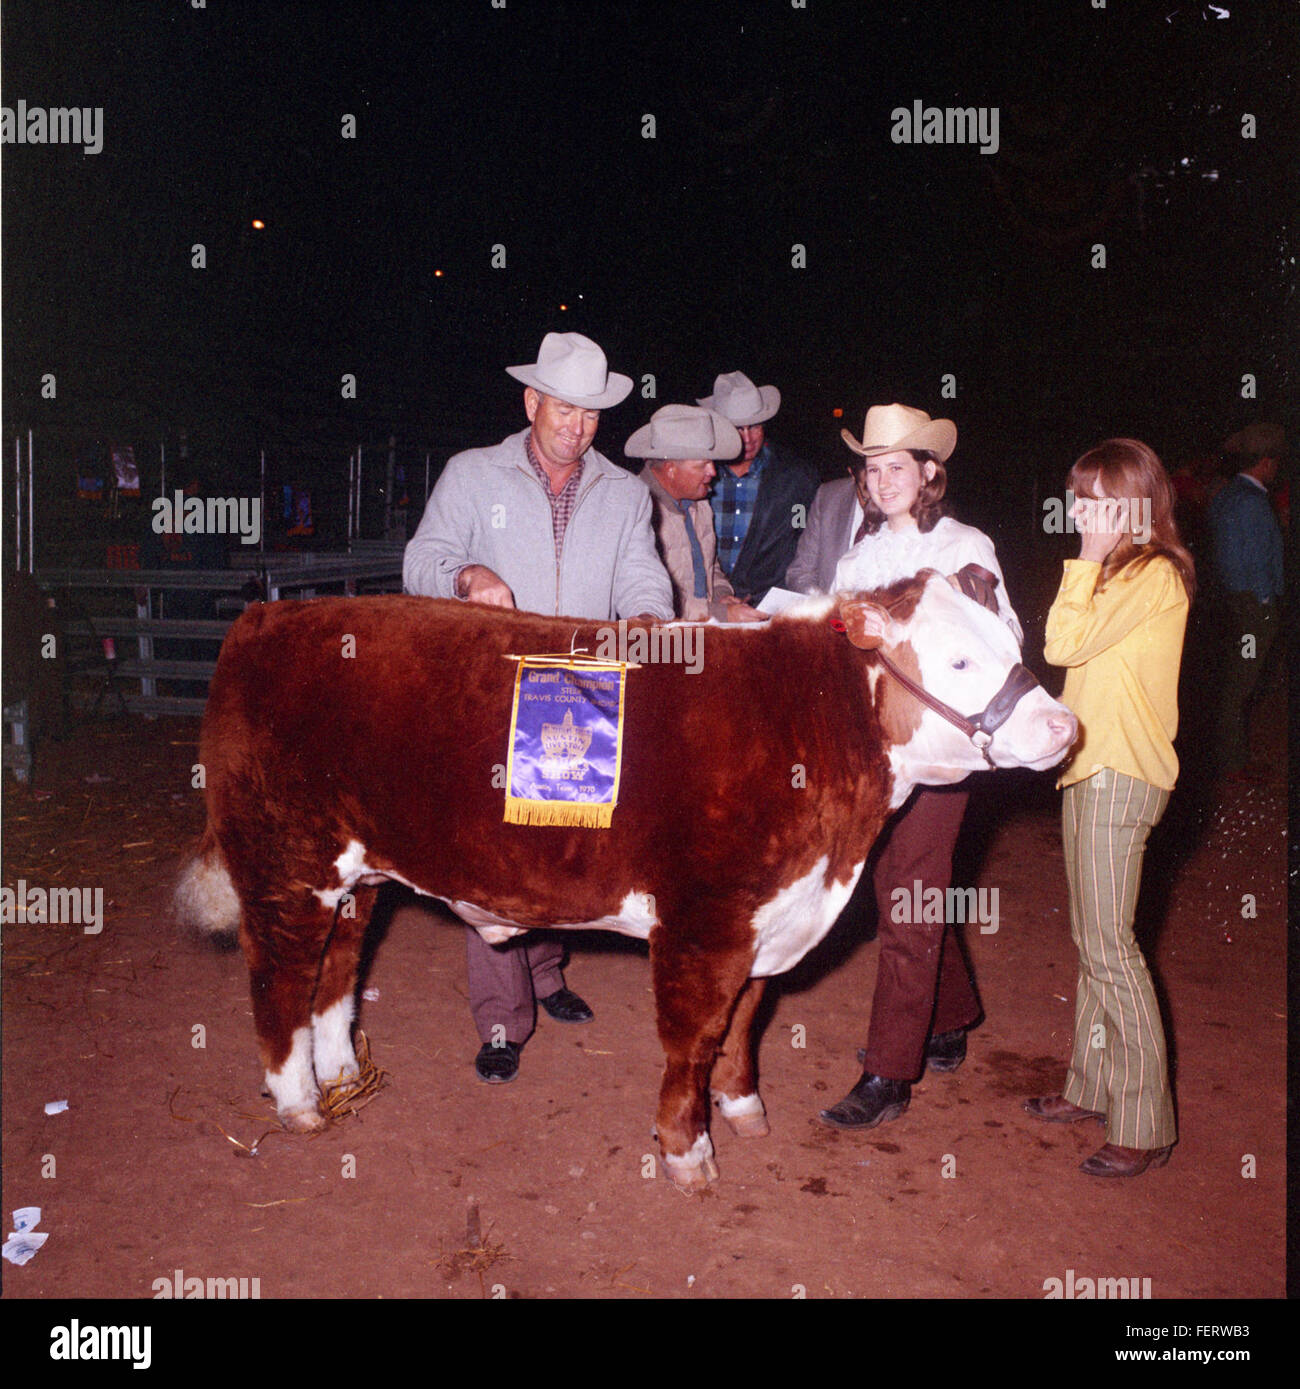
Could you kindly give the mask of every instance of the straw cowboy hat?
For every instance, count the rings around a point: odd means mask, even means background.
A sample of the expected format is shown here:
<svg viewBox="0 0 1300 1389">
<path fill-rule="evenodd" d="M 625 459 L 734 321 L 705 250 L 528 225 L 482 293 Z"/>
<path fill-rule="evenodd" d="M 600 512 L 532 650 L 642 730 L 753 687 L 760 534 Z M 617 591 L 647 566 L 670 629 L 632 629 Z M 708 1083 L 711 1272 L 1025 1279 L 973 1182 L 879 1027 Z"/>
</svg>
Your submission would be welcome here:
<svg viewBox="0 0 1300 1389">
<path fill-rule="evenodd" d="M 954 422 L 946 419 L 933 419 L 924 411 L 899 404 L 872 406 L 866 413 L 863 438 L 860 442 L 847 428 L 841 431 L 843 439 L 853 451 L 865 457 L 910 450 L 926 450 L 934 453 L 939 462 L 945 462 L 955 448 L 957 433 Z"/>
<path fill-rule="evenodd" d="M 538 391 L 583 409 L 604 409 L 618 404 L 631 392 L 633 383 L 630 377 L 608 371 L 606 356 L 596 343 L 577 332 L 551 333 L 544 336 L 536 363 L 506 367 L 508 374 Z"/>
<path fill-rule="evenodd" d="M 717 412 L 695 406 L 668 404 L 656 411 L 648 422 L 630 437 L 624 447 L 625 455 L 653 460 L 729 459 L 738 456 L 743 445 L 740 436 L 734 425 Z"/>
<path fill-rule="evenodd" d="M 1285 452 L 1285 434 L 1282 426 L 1269 422 L 1255 422 L 1226 439 L 1220 448 L 1223 453 L 1261 457 L 1281 457 Z"/>
<path fill-rule="evenodd" d="M 759 388 L 742 372 L 732 372 L 715 377 L 712 396 L 697 399 L 697 405 L 722 414 L 734 425 L 743 427 L 765 422 L 779 411 L 781 397 L 778 389 L 771 384 Z"/>
</svg>

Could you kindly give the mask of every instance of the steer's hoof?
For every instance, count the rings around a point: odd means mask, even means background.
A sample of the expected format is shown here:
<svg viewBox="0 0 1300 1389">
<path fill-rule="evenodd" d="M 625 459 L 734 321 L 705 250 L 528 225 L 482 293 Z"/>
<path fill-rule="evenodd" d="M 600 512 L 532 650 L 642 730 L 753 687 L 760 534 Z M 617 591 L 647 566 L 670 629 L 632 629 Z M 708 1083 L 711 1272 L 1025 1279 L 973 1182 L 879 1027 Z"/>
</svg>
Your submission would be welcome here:
<svg viewBox="0 0 1300 1389">
<path fill-rule="evenodd" d="M 282 1126 L 287 1132 L 303 1134 L 317 1132 L 327 1127 L 328 1120 L 318 1107 L 297 1109 L 284 1112 L 279 1115 Z"/>
<path fill-rule="evenodd" d="M 758 1138 L 768 1136 L 771 1131 L 769 1122 L 764 1112 L 746 1113 L 724 1118 L 735 1135 L 742 1138 Z"/>
<path fill-rule="evenodd" d="M 719 1174 L 715 1161 L 710 1157 L 697 1164 L 687 1165 L 683 1159 L 676 1163 L 665 1157 L 665 1172 L 675 1188 L 687 1194 L 697 1194 L 706 1191 L 712 1182 L 717 1181 Z"/>
<path fill-rule="evenodd" d="M 761 1100 L 756 1093 L 737 1099 L 733 1099 L 715 1092 L 713 1096 L 714 1103 L 734 1134 L 742 1138 L 757 1138 L 769 1135 L 771 1130 Z"/>
<path fill-rule="evenodd" d="M 687 1193 L 703 1192 L 719 1175 L 708 1134 L 704 1134 L 695 1142 L 687 1153 L 679 1156 L 665 1153 L 662 1157 L 666 1175 L 677 1189 Z"/>
</svg>

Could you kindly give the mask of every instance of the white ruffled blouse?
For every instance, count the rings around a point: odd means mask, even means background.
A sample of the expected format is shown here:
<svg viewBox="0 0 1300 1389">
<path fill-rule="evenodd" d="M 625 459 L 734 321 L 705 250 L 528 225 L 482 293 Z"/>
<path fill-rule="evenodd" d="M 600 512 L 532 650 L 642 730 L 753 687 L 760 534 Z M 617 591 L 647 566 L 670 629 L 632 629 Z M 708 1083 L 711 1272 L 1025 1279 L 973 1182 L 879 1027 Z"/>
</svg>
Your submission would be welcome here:
<svg viewBox="0 0 1300 1389">
<path fill-rule="evenodd" d="M 886 523 L 873 535 L 867 535 L 839 559 L 833 588 L 839 591 L 862 590 L 885 586 L 928 567 L 947 575 L 954 574 L 966 564 L 974 562 L 995 574 L 999 580 L 996 591 L 999 614 L 1013 631 L 1019 644 L 1023 641 L 1023 630 L 1007 596 L 1005 581 L 991 539 L 981 531 L 945 516 L 927 534 L 913 528 L 893 532 Z"/>
</svg>

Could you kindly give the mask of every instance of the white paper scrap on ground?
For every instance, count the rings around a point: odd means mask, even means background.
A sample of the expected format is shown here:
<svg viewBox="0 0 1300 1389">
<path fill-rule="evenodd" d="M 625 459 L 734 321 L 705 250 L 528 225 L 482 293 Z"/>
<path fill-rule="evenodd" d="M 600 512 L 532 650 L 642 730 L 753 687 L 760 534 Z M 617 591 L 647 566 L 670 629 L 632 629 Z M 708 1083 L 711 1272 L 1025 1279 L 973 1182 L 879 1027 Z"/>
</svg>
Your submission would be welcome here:
<svg viewBox="0 0 1300 1389">
<path fill-rule="evenodd" d="M 12 1235 L 0 1249 L 0 1254 L 5 1259 L 19 1266 L 27 1263 L 43 1245 L 48 1238 L 48 1233 L 34 1232 Z"/>
<path fill-rule="evenodd" d="M 0 1251 L 5 1259 L 19 1266 L 26 1264 L 43 1245 L 48 1238 L 48 1234 L 35 1231 L 35 1227 L 41 1220 L 41 1208 L 37 1207 L 16 1208 L 12 1213 L 14 1229 Z"/>
<path fill-rule="evenodd" d="M 777 587 L 772 587 L 756 606 L 757 610 L 769 614 L 774 614 L 784 611 L 795 604 L 804 600 L 806 595 Z"/>
<path fill-rule="evenodd" d="M 55 1101 L 47 1102 L 44 1107 L 44 1111 L 47 1116 L 65 1112 L 68 1108 L 68 1100 L 57 1100 Z"/>
</svg>

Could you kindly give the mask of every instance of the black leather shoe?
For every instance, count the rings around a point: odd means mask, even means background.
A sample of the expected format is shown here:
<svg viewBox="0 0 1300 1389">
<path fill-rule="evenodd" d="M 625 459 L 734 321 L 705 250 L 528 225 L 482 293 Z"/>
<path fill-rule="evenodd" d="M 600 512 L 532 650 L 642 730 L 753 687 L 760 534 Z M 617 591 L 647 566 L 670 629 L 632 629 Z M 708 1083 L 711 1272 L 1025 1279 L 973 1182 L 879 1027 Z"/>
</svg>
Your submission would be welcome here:
<svg viewBox="0 0 1300 1389">
<path fill-rule="evenodd" d="M 583 1023 L 591 1021 L 594 1016 L 593 1012 L 581 997 L 566 987 L 562 987 L 547 996 L 537 1000 L 549 1016 L 558 1021 L 569 1023 Z"/>
<path fill-rule="evenodd" d="M 484 1082 L 498 1084 L 507 1083 L 516 1078 L 519 1069 L 521 1050 L 519 1045 L 506 1041 L 500 1047 L 487 1042 L 482 1046 L 475 1059 L 475 1069 L 478 1079 Z"/>
<path fill-rule="evenodd" d="M 910 1083 L 888 1079 L 865 1072 L 860 1080 L 845 1098 L 835 1105 L 819 1113 L 819 1121 L 828 1126 L 843 1129 L 867 1129 L 898 1118 L 907 1110 L 910 1100 Z"/>
<path fill-rule="evenodd" d="M 928 1069 L 938 1072 L 952 1072 L 959 1068 L 966 1058 L 967 1042 L 967 1033 L 965 1028 L 933 1035 L 927 1046 L 925 1059 Z"/>
</svg>

